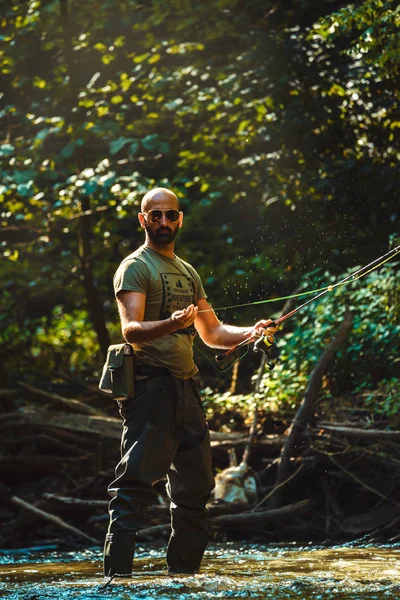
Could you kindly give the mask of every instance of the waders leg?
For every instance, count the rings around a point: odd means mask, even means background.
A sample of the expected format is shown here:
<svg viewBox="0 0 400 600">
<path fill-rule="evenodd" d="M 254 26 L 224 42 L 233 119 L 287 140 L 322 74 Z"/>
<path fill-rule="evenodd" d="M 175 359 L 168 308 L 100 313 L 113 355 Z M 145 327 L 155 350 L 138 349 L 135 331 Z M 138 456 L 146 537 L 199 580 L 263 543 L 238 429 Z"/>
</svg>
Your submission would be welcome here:
<svg viewBox="0 0 400 600">
<path fill-rule="evenodd" d="M 208 511 L 206 505 L 214 485 L 214 480 L 211 465 L 211 455 L 208 429 L 205 438 L 197 448 L 177 452 L 175 456 L 173 466 L 169 472 L 167 490 L 171 500 L 171 517 L 172 531 L 167 550 L 167 561 L 169 573 L 194 573 L 199 570 L 202 558 L 208 543 Z"/>
<path fill-rule="evenodd" d="M 146 507 L 154 502 L 157 498 L 153 488 L 154 483 L 164 477 L 168 470 L 172 460 L 178 443 L 173 437 L 168 435 L 155 425 L 148 423 L 144 428 L 140 436 L 128 450 L 119 464 L 117 470 L 118 477 L 109 485 L 109 492 L 114 496 L 109 504 L 110 522 L 104 548 L 104 575 L 109 576 L 116 575 L 131 576 L 132 566 L 135 545 L 136 531 L 146 524 Z"/>
<path fill-rule="evenodd" d="M 113 533 L 107 534 L 105 539 L 103 559 L 105 577 L 131 577 L 136 538 L 136 532 L 132 532 L 120 529 Z"/>
</svg>

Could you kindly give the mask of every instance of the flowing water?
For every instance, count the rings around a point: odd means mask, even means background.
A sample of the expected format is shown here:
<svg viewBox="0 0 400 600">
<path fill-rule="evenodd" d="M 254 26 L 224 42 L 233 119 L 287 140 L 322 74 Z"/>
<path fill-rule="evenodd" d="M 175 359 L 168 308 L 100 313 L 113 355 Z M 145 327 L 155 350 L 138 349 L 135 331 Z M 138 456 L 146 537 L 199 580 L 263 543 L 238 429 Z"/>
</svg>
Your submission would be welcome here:
<svg viewBox="0 0 400 600">
<path fill-rule="evenodd" d="M 366 546 L 344 545 L 328 547 L 302 546 L 269 547 L 257 544 L 229 542 L 209 545 L 204 559 L 201 573 L 194 576 L 167 576 L 165 568 L 165 548 L 153 545 L 139 547 L 132 579 L 113 580 L 105 589 L 101 569 L 101 549 L 94 548 L 81 552 L 60 552 L 43 549 L 11 551 L 0 551 L 0 597 L 16 600 L 75 600 L 103 599 L 122 600 L 140 599 L 147 600 L 198 600 L 246 598 L 284 600 L 292 599 L 301 600 L 355 599 L 370 600 L 400 599 L 400 545 Z"/>
</svg>

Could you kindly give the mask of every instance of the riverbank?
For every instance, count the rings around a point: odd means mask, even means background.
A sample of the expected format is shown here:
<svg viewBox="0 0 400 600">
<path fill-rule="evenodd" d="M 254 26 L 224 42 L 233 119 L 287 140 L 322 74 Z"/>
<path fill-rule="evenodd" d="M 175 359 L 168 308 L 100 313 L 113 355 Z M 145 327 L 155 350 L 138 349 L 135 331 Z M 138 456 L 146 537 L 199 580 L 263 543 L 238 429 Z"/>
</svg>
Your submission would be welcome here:
<svg viewBox="0 0 400 600">
<path fill-rule="evenodd" d="M 299 424 L 300 408 L 291 421 L 276 420 L 271 434 L 271 419 L 254 419 L 250 427 L 243 425 L 237 431 L 226 431 L 227 427 L 211 431 L 213 460 L 217 486 L 210 502 L 210 534 L 212 540 L 246 540 L 261 543 L 343 543 L 358 539 L 373 543 L 395 543 L 400 540 L 400 488 L 398 478 L 398 466 L 400 459 L 399 432 L 386 429 L 384 423 L 366 423 L 363 415 L 356 412 L 344 421 L 338 408 L 330 411 L 332 420 L 328 421 L 321 405 L 318 413 L 296 430 L 293 424 Z M 3 433 L 3 454 L 0 461 L 4 521 L 0 536 L 0 548 L 18 548 L 41 545 L 54 545 L 59 549 L 78 549 L 91 544 L 101 544 L 106 531 L 108 496 L 106 490 L 118 461 L 121 424 L 116 405 L 93 388 L 79 389 L 65 388 L 62 395 L 56 384 L 48 385 L 46 390 L 22 383 L 18 389 L 2 395 L 3 411 L 0 416 Z M 169 509 L 164 487 L 165 480 L 155 484 L 159 503 L 149 508 L 147 527 L 138 533 L 142 542 L 168 539 L 169 533 Z M 219 423 L 211 418 L 210 426 L 215 428 Z"/>
</svg>

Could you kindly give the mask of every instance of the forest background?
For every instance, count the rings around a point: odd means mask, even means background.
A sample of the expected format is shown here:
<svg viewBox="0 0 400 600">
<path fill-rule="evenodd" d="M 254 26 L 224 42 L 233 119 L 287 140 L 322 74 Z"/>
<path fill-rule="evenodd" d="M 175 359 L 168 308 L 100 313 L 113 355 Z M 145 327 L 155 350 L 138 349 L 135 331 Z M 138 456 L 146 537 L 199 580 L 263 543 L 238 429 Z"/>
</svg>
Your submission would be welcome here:
<svg viewBox="0 0 400 600">
<path fill-rule="evenodd" d="M 1 0 L 1 71 L 2 75 L 0 221 L 0 341 L 0 388 L 13 388 L 18 380 L 52 391 L 77 384 L 96 387 L 108 345 L 122 341 L 111 279 L 120 261 L 144 241 L 136 216 L 142 195 L 153 186 L 169 187 L 177 193 L 186 219 L 177 241 L 177 253 L 197 268 L 214 309 L 239 304 L 249 305 L 216 312 L 222 321 L 243 325 L 281 314 L 284 303 L 250 304 L 330 285 L 399 244 L 399 114 L 400 8 L 394 0 L 367 0 L 353 4 L 337 0 L 253 0 L 157 0 L 142 2 L 134 0 Z M 214 424 L 230 429 L 247 422 L 255 405 L 272 419 L 295 413 L 317 358 L 337 331 L 347 304 L 353 311 L 352 331 L 324 379 L 322 393 L 328 407 L 338 403 L 364 411 L 371 422 L 378 415 L 389 429 L 398 427 L 400 403 L 399 362 L 399 262 L 393 261 L 358 281 L 338 288 L 291 319 L 278 335 L 279 359 L 274 372 L 265 371 L 258 394 L 251 393 L 260 358 L 251 352 L 240 361 L 238 370 L 219 371 L 211 351 L 196 340 L 196 356 L 208 413 Z"/>
</svg>

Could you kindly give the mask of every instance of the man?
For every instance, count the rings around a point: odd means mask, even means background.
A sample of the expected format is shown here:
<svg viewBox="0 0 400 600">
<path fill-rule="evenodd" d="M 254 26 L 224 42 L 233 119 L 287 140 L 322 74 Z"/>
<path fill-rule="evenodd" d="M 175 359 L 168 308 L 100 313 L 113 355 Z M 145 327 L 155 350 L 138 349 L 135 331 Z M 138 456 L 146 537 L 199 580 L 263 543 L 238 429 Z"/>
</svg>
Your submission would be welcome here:
<svg viewBox="0 0 400 600">
<path fill-rule="evenodd" d="M 198 571 L 208 540 L 206 503 L 214 486 L 208 428 L 197 387 L 193 379 L 198 370 L 194 363 L 192 347 L 196 329 L 206 344 L 214 348 L 230 348 L 264 329 L 271 321 L 260 321 L 253 327 L 239 327 L 222 324 L 210 307 L 199 276 L 193 267 L 174 255 L 175 238 L 184 221 L 176 195 L 166 188 L 154 188 L 144 196 L 138 217 L 141 226 L 146 232 L 145 244 L 122 261 L 114 277 L 114 286 L 124 339 L 133 346 L 135 357 L 135 392 L 133 398 L 119 403 L 123 424 L 120 461 L 116 468 L 116 479 L 108 486 L 112 499 L 109 507 L 110 522 L 104 550 L 104 572 L 106 576 L 131 576 L 136 530 L 145 524 L 144 510 L 157 499 L 152 485 L 167 475 L 167 491 L 170 502 L 172 533 L 168 544 L 167 559 L 169 573 L 194 573 Z"/>
</svg>

